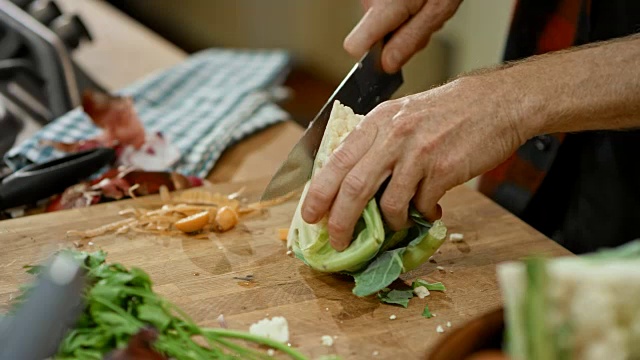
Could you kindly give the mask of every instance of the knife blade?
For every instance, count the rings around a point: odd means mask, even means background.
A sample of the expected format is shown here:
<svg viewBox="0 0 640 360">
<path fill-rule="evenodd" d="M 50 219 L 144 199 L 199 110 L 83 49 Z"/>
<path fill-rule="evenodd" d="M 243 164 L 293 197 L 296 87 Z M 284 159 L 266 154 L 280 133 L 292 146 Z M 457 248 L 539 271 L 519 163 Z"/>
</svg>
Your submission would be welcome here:
<svg viewBox="0 0 640 360">
<path fill-rule="evenodd" d="M 261 201 L 268 201 L 294 192 L 302 188 L 311 177 L 314 160 L 321 143 L 329 118 L 335 100 L 349 107 L 357 114 L 367 114 L 382 102 L 388 100 L 403 83 L 402 71 L 392 74 L 385 73 L 382 68 L 381 57 L 383 44 L 381 40 L 372 47 L 366 55 L 353 67 L 310 124 L 299 141 L 293 148 L 285 161 L 279 168 L 262 194 Z"/>
</svg>

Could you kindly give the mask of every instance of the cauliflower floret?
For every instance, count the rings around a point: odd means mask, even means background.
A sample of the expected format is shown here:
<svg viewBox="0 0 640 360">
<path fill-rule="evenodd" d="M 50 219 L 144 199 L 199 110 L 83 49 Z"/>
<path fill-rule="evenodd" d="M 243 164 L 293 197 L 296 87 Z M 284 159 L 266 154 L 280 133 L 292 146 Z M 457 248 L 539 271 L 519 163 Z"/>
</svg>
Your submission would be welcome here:
<svg viewBox="0 0 640 360">
<path fill-rule="evenodd" d="M 252 334 L 261 336 L 269 338 L 279 342 L 286 343 L 289 341 L 289 332 L 287 320 L 283 317 L 277 316 L 270 319 L 266 318 L 259 321 L 255 323 L 250 326 L 250 333 Z"/>
</svg>

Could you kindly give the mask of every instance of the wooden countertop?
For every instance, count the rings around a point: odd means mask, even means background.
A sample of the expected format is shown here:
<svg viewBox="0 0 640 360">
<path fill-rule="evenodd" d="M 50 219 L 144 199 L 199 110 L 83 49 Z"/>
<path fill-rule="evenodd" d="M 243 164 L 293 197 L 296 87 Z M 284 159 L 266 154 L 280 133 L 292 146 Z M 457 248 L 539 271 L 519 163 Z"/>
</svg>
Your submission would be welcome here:
<svg viewBox="0 0 640 360">
<path fill-rule="evenodd" d="M 118 236 L 110 235 L 82 241 L 82 250 L 103 249 L 108 252 L 108 260 L 142 268 L 149 273 L 158 292 L 179 306 L 203 326 L 217 326 L 216 318 L 223 313 L 230 328 L 247 331 L 251 323 L 268 316 L 284 316 L 289 322 L 292 344 L 312 359 L 325 354 L 337 354 L 346 359 L 370 359 L 375 351 L 380 359 L 422 359 L 445 334 L 435 332 L 439 324 L 449 332 L 474 317 L 502 305 L 495 274 L 495 264 L 504 261 L 518 259 L 531 253 L 562 255 L 569 253 L 472 189 L 462 186 L 450 191 L 443 200 L 444 220 L 451 232 L 464 233 L 464 243 L 446 243 L 435 257 L 437 264 L 427 263 L 403 277 L 407 282 L 419 277 L 434 281 L 442 281 L 448 289 L 445 293 L 432 292 L 425 300 L 413 299 L 407 309 L 381 304 L 374 298 L 357 298 L 350 292 L 354 284 L 348 279 L 312 271 L 300 261 L 285 255 L 285 243 L 278 239 L 277 229 L 288 227 L 296 204 L 292 202 L 270 209 L 267 214 L 242 220 L 237 228 L 227 233 L 212 235 L 207 239 L 196 239 L 185 236 L 161 236 L 132 233 Z M 30 279 L 21 266 L 40 262 L 60 247 L 72 247 L 77 238 L 66 237 L 66 230 L 93 228 L 119 219 L 118 210 L 130 206 L 143 207 L 158 201 L 155 196 L 144 199 L 120 201 L 88 208 L 34 216 L 0 222 L 0 237 L 3 248 L 0 258 L 0 312 L 6 311 L 10 299 L 16 296 L 19 285 Z M 246 185 L 248 196 L 257 197 L 265 184 L 263 180 L 243 184 L 219 184 L 217 190 L 229 194 Z M 247 286 L 232 277 L 254 275 L 255 285 Z M 322 335 L 337 336 L 333 348 L 321 345 Z M 420 316 L 426 302 L 437 316 L 429 319 Z M 446 327 L 447 321 L 452 323 L 452 329 Z"/>
<path fill-rule="evenodd" d="M 446 243 L 436 258 L 437 264 L 428 263 L 404 277 L 409 280 L 419 277 L 443 281 L 449 290 L 445 293 L 435 293 L 423 300 L 413 299 L 407 309 L 381 304 L 372 298 L 360 299 L 351 294 L 352 283 L 345 279 L 312 271 L 299 261 L 285 255 L 285 245 L 277 238 L 277 228 L 288 227 L 296 202 L 287 203 L 272 209 L 265 215 L 246 219 L 233 231 L 198 240 L 184 236 L 163 237 L 135 234 L 120 236 L 109 235 L 83 242 L 83 250 L 102 248 L 109 253 L 108 260 L 142 268 L 150 274 L 156 290 L 185 310 L 201 325 L 215 326 L 218 314 L 224 314 L 230 327 L 247 331 L 249 325 L 267 316 L 283 315 L 289 320 L 292 344 L 312 358 L 325 354 L 338 354 L 347 359 L 369 359 L 377 351 L 379 359 L 421 359 L 443 335 L 437 334 L 435 328 L 450 321 L 454 328 L 475 316 L 499 306 L 501 302 L 495 275 L 495 263 L 516 259 L 534 252 L 560 256 L 568 252 L 473 190 L 463 186 L 450 191 L 443 200 L 444 219 L 451 231 L 465 234 L 465 242 L 460 244 Z M 180 61 L 185 55 L 104 3 L 93 0 L 58 0 L 66 7 L 75 5 L 96 37 L 96 42 L 78 54 L 81 63 L 90 73 L 101 74 L 100 80 L 107 80 L 112 89 L 123 86 L 141 76 Z M 118 210 L 131 206 L 143 207 L 158 202 L 155 197 L 99 205 L 89 208 L 33 216 L 0 222 L 0 312 L 7 310 L 10 299 L 17 295 L 18 286 L 29 279 L 21 266 L 39 262 L 61 247 L 71 247 L 77 239 L 66 237 L 66 230 L 91 228 L 116 220 Z M 208 178 L 218 183 L 217 191 L 228 193 L 246 185 L 249 195 L 256 197 L 301 134 L 300 127 L 292 123 L 282 123 L 255 135 L 226 152 Z M 256 285 L 251 287 L 241 286 L 233 276 L 255 275 Z M 428 320 L 420 316 L 425 301 L 437 316 Z M 333 347 L 321 346 L 321 335 L 337 336 Z M 105 39 L 118 40 L 124 37 L 128 40 L 112 45 Z M 124 59 L 119 57 L 118 51 L 129 55 Z M 148 59 L 130 60 L 148 54 Z M 147 48 L 134 45 L 147 42 Z M 388 319 L 391 314 L 398 316 L 395 320 Z"/>
</svg>

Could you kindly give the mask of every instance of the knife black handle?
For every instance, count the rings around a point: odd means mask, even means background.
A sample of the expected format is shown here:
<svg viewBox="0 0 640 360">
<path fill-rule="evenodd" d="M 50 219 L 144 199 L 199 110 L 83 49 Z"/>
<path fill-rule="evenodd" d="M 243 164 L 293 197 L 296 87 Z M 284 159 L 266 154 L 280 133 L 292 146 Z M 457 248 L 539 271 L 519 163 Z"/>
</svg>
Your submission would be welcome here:
<svg viewBox="0 0 640 360">
<path fill-rule="evenodd" d="M 3 179 L 0 185 L 0 210 L 8 209 L 27 204 L 33 203 L 63 191 L 67 188 L 90 176 L 115 159 L 115 150 L 108 148 L 99 148 L 76 153 L 41 164 L 35 164 L 27 166 Z"/>
</svg>

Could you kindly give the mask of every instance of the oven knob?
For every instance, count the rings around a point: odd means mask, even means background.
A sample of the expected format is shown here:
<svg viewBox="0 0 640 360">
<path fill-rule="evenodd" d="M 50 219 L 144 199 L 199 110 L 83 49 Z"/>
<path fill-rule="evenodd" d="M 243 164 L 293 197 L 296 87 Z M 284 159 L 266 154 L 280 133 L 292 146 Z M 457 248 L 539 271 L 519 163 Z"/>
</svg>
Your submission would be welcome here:
<svg viewBox="0 0 640 360">
<path fill-rule="evenodd" d="M 45 25 L 48 25 L 56 18 L 63 14 L 60 9 L 55 2 L 48 0 L 37 0 L 32 2 L 27 11 L 37 20 Z"/>
<path fill-rule="evenodd" d="M 68 48 L 73 49 L 77 48 L 82 40 L 92 40 L 90 33 L 79 17 L 76 15 L 63 14 L 55 19 L 50 26 L 51 30 L 58 35 Z"/>
</svg>

